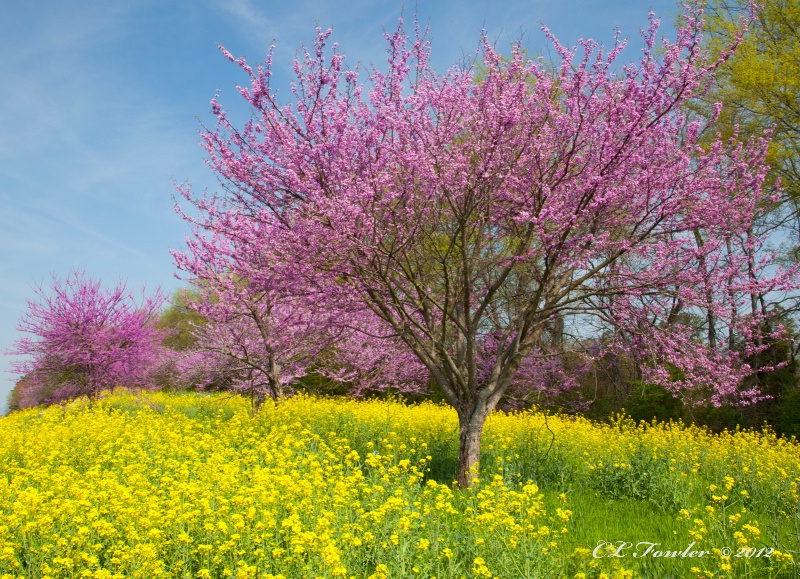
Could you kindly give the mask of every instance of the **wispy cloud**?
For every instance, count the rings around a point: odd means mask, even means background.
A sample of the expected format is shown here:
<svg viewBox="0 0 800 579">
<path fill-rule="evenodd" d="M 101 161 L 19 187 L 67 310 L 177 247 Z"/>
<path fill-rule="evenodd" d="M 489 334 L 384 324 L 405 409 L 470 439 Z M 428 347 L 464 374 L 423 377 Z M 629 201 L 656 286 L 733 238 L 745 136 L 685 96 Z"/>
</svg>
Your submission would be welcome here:
<svg viewBox="0 0 800 579">
<path fill-rule="evenodd" d="M 10 149 L 21 153 L 52 144 L 53 140 L 70 141 L 84 122 L 91 122 L 93 104 L 87 95 L 108 72 L 99 69 L 101 50 L 125 32 L 116 23 L 124 14 L 120 5 L 112 3 L 51 4 L 47 9 L 31 6 L 27 10 L 15 11 L 12 17 L 6 17 L 0 26 L 4 65 L 0 71 L 0 86 L 14 88 L 0 92 L 0 150 L 7 155 Z"/>
<path fill-rule="evenodd" d="M 261 9 L 250 0 L 225 0 L 218 3 L 218 5 L 222 11 L 227 13 L 236 20 L 240 27 L 246 30 L 251 42 L 260 43 L 270 40 L 270 34 L 274 35 L 276 31 L 276 25 L 263 13 Z"/>
<path fill-rule="evenodd" d="M 78 4 L 47 0 L 42 4 L 19 3 L 0 20 L 0 51 L 4 65 L 0 69 L 0 204 L 4 208 L 0 215 L 0 354 L 17 338 L 14 326 L 31 294 L 31 283 L 45 280 L 51 271 L 64 275 L 71 267 L 84 267 L 92 274 L 110 282 L 120 276 L 130 278 L 132 285 L 172 283 L 172 267 L 167 248 L 180 242 L 183 226 L 171 211 L 172 179 L 206 174 L 197 140 L 195 115 L 202 110 L 168 94 L 157 94 L 145 82 L 157 61 L 138 60 L 148 39 L 145 21 L 158 22 L 159 15 L 152 12 L 158 3 L 148 0 L 133 3 L 111 0 L 90 0 Z M 0 414 L 5 400 L 8 359 L 0 355 Z"/>
</svg>

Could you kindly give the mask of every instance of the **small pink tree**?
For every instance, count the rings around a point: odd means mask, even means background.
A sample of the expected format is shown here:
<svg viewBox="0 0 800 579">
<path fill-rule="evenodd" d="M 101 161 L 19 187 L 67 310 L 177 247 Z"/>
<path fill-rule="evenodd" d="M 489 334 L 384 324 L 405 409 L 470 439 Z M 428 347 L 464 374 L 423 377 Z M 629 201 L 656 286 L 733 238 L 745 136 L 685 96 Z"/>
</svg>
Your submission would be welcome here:
<svg viewBox="0 0 800 579">
<path fill-rule="evenodd" d="M 638 331 L 635 349 L 651 356 L 654 368 L 683 359 L 690 370 L 676 390 L 711 385 L 713 395 L 730 396 L 742 371 L 741 360 L 717 344 L 695 340 L 690 352 L 681 326 L 665 324 L 656 332 L 638 326 L 647 307 L 679 298 L 684 311 L 707 311 L 708 295 L 754 294 L 797 286 L 791 271 L 753 279 L 746 260 L 725 258 L 726 241 L 745 233 L 770 197 L 764 189 L 766 140 L 701 146 L 699 136 L 713 129 L 715 118 L 687 120 L 682 106 L 707 89 L 717 62 L 705 62 L 701 48 L 702 17 L 699 11 L 686 13 L 676 40 L 656 48 L 658 21 L 652 17 L 640 62 L 614 70 L 624 42 L 606 53 L 590 40 L 571 51 L 550 37 L 563 62 L 557 69 L 529 60 L 519 46 L 506 59 L 484 38 L 481 43 L 480 70 L 453 68 L 442 74 L 431 68 L 425 36 L 408 37 L 400 27 L 388 39 L 388 72 L 371 71 L 368 84 L 360 84 L 358 72 L 344 69 L 344 54 L 326 47 L 330 34 L 319 29 L 314 49 L 296 61 L 292 103 L 282 105 L 271 85 L 271 57 L 258 69 L 236 60 L 250 78 L 250 87 L 239 89 L 255 113 L 241 131 L 234 127 L 215 98 L 211 103 L 219 126 L 203 135 L 211 166 L 227 187 L 224 201 L 184 195 L 224 227 L 226 214 L 242 219 L 237 235 L 249 229 L 248 243 L 276 251 L 297 276 L 349 296 L 380 319 L 416 356 L 460 416 L 458 483 L 465 487 L 479 455 L 481 435 L 486 418 L 516 381 L 520 368 L 556 375 L 547 353 L 546 332 L 559 319 L 587 329 L 598 321 L 625 332 Z M 709 264 L 728 260 L 720 275 L 707 276 Z M 697 246 L 697 230 L 720 241 Z M 727 307 L 713 310 L 720 317 L 738 317 Z M 757 347 L 757 326 L 745 337 Z M 721 392 L 714 391 L 713 376 L 722 377 Z M 267 235 L 260 229 L 265 220 L 272 224 Z"/>
<path fill-rule="evenodd" d="M 225 378 L 233 389 L 252 395 L 256 408 L 266 395 L 278 401 L 291 392 L 293 384 L 304 375 L 322 352 L 335 342 L 342 332 L 335 320 L 340 313 L 326 298 L 329 294 L 309 283 L 283 262 L 278 251 L 252 240 L 270 236 L 268 221 L 260 223 L 258 228 L 251 228 L 247 220 L 233 212 L 218 216 L 212 211 L 206 220 L 197 224 L 213 234 L 207 237 L 196 231 L 194 236 L 186 240 L 187 251 L 172 251 L 178 269 L 188 273 L 199 291 L 199 299 L 186 303 L 206 320 L 195 328 L 195 351 L 203 353 L 205 373 L 212 379 Z M 186 368 L 192 372 L 197 368 Z"/>
<path fill-rule="evenodd" d="M 155 326 L 156 317 L 165 298 L 158 292 L 137 302 L 122 280 L 112 289 L 104 288 L 99 280 L 88 279 L 82 271 L 74 271 L 63 281 L 54 274 L 49 289 L 38 285 L 34 290 L 38 299 L 28 301 L 28 309 L 18 325 L 18 330 L 31 336 L 20 338 L 7 354 L 27 357 L 11 364 L 14 370 L 25 377 L 20 397 L 22 406 L 58 402 L 81 396 L 93 398 L 103 389 L 119 386 L 135 388 L 148 386 L 148 375 L 160 357 L 162 333 Z"/>
</svg>

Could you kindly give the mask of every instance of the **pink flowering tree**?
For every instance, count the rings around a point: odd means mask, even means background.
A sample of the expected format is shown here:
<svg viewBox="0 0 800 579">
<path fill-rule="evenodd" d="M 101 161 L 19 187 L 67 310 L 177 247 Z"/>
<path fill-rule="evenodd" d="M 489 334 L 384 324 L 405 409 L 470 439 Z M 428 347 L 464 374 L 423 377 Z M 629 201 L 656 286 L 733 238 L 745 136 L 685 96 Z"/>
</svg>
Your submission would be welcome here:
<svg viewBox="0 0 800 579">
<path fill-rule="evenodd" d="M 11 365 L 14 370 L 25 377 L 19 395 L 21 407 L 57 402 L 81 396 L 96 397 L 101 390 L 118 386 L 137 388 L 150 386 L 149 375 L 162 358 L 163 332 L 156 328 L 155 321 L 165 297 L 159 292 L 137 300 L 122 281 L 112 288 L 104 288 L 100 281 L 89 278 L 81 271 L 74 271 L 63 280 L 53 274 L 50 287 L 37 286 L 34 290 L 38 298 L 28 301 L 28 310 L 19 322 L 18 330 L 29 335 L 19 339 L 7 354 L 24 357 Z"/>
<path fill-rule="evenodd" d="M 318 30 L 315 46 L 295 61 L 291 100 L 282 103 L 271 85 L 271 56 L 257 69 L 223 51 L 249 75 L 250 85 L 239 90 L 255 114 L 241 129 L 234 126 L 215 97 L 211 104 L 219 125 L 203 135 L 209 163 L 226 187 L 221 200 L 183 193 L 222 225 L 229 214 L 242 220 L 238 231 L 251 230 L 250 243 L 275 251 L 294 275 L 347 295 L 375 315 L 415 355 L 458 414 L 460 425 L 458 483 L 465 487 L 478 458 L 485 419 L 517 382 L 520 368 L 541 376 L 528 387 L 557 388 L 547 335 L 555 320 L 564 319 L 581 328 L 606 325 L 637 336 L 626 342 L 651 361 L 654 379 L 665 364 L 683 362 L 687 371 L 673 389 L 692 389 L 698 384 L 723 397 L 732 396 L 746 367 L 720 343 L 688 339 L 680 325 L 647 326 L 647 310 L 680 300 L 683 311 L 707 311 L 708 296 L 743 295 L 791 289 L 794 271 L 749 277 L 747 260 L 729 257 L 725 241 L 745 233 L 770 197 L 764 186 L 766 139 L 700 146 L 700 136 L 713 133 L 715 118 L 687 119 L 682 105 L 706 91 L 718 62 L 706 62 L 701 49 L 702 13 L 688 11 L 675 41 L 656 46 L 658 21 L 652 17 L 639 63 L 617 66 L 625 42 L 617 42 L 608 53 L 589 40 L 570 50 L 546 32 L 562 62 L 555 68 L 530 60 L 519 46 L 505 58 L 484 37 L 475 70 L 455 67 L 441 74 L 429 64 L 430 47 L 424 35 L 406 36 L 401 25 L 388 35 L 388 70 L 372 70 L 363 83 L 357 70 L 347 70 L 337 45 L 327 47 L 331 32 Z M 731 308 L 718 306 L 713 314 L 741 328 Z M 694 233 L 699 230 L 719 242 L 698 244 Z M 746 338 L 757 347 L 759 326 L 751 326 Z"/>
<path fill-rule="evenodd" d="M 234 212 L 222 212 L 203 206 L 205 219 L 195 221 L 195 234 L 186 240 L 187 250 L 172 252 L 179 270 L 187 272 L 199 291 L 199 299 L 187 302 L 205 321 L 194 328 L 195 344 L 184 365 L 188 373 L 197 375 L 198 367 L 209 382 L 227 381 L 233 389 L 250 395 L 257 408 L 266 395 L 278 401 L 291 393 L 293 386 L 342 333 L 340 325 L 335 322 L 341 312 L 326 299 L 329 293 L 310 283 L 282 261 L 280 252 L 259 242 L 265 237 L 271 237 L 269 220 L 263 221 L 253 228 L 249 220 Z"/>
<path fill-rule="evenodd" d="M 264 215 L 256 228 L 239 213 L 199 202 L 201 220 L 180 212 L 197 226 L 184 251 L 172 251 L 178 269 L 190 274 L 199 292 L 198 299 L 186 302 L 205 322 L 194 327 L 194 351 L 183 353 L 178 364 L 186 381 L 194 383 L 226 383 L 233 389 L 251 396 L 257 408 L 265 396 L 278 400 L 291 393 L 298 380 L 311 371 L 335 381 L 349 385 L 354 395 L 390 390 L 413 394 L 427 389 L 427 369 L 383 321 L 351 299 L 341 287 L 325 278 L 310 278 L 291 263 L 286 263 L 277 241 L 267 247 L 261 240 L 274 237 L 268 214 Z"/>
<path fill-rule="evenodd" d="M 775 370 L 780 366 L 761 363 L 761 354 L 777 341 L 786 338 L 786 330 L 776 319 L 775 303 L 797 299 L 786 290 L 797 290 L 797 266 L 780 272 L 774 265 L 775 254 L 765 249 L 769 236 L 755 236 L 751 225 L 736 234 L 718 230 L 712 224 L 698 227 L 691 233 L 694 243 L 687 240 L 684 250 L 693 254 L 696 267 L 683 273 L 670 291 L 603 296 L 606 327 L 613 328 L 618 334 L 609 346 L 639 360 L 643 380 L 662 386 L 690 405 L 750 404 L 764 398 L 755 386 L 763 373 Z M 755 216 L 759 213 L 758 208 L 751 205 L 748 210 Z M 651 272 L 639 271 L 637 277 L 646 278 Z"/>
</svg>

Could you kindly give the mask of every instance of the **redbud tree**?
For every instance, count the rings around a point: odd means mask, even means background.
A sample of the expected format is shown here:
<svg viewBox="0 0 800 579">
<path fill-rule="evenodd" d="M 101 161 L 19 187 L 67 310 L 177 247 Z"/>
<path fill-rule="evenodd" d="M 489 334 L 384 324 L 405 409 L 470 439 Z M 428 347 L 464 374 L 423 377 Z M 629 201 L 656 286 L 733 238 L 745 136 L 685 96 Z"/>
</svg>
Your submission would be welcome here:
<svg viewBox="0 0 800 579">
<path fill-rule="evenodd" d="M 519 45 L 504 56 L 484 37 L 473 68 L 455 67 L 441 73 L 432 67 L 425 33 L 405 34 L 401 23 L 387 38 L 387 69 L 372 69 L 366 76 L 345 67 L 345 57 L 336 44 L 328 47 L 331 31 L 318 30 L 315 44 L 295 60 L 291 97 L 283 102 L 272 85 L 272 51 L 264 65 L 254 68 L 223 50 L 249 76 L 250 85 L 239 89 L 254 113 L 250 121 L 237 128 L 214 97 L 217 128 L 202 135 L 209 163 L 226 187 L 220 198 L 186 196 L 208 212 L 243 215 L 254 233 L 267 218 L 273 225 L 268 236 L 254 236 L 253 243 L 275 248 L 299 276 L 320 280 L 371 310 L 414 354 L 458 415 L 460 426 L 458 484 L 465 486 L 478 459 L 485 419 L 511 387 L 520 368 L 549 368 L 548 362 L 522 363 L 548 350 L 546 335 L 557 318 L 588 328 L 594 323 L 629 337 L 626 342 L 654 367 L 650 375 L 678 391 L 699 384 L 714 393 L 718 376 L 722 396 L 734 395 L 747 366 L 718 340 L 713 346 L 693 339 L 680 324 L 647 325 L 650 319 L 678 301 L 683 311 L 707 310 L 709 296 L 728 301 L 713 308 L 716 321 L 754 341 L 759 328 L 735 313 L 742 296 L 785 289 L 792 283 L 788 272 L 748 277 L 749 262 L 732 256 L 724 240 L 739 239 L 770 198 L 764 186 L 766 139 L 700 145 L 699 137 L 713 130 L 715 118 L 686 118 L 682 105 L 706 91 L 718 62 L 706 62 L 701 49 L 702 13 L 688 11 L 675 41 L 657 41 L 658 20 L 651 16 L 640 61 L 620 67 L 617 62 L 625 43 L 617 40 L 610 52 L 588 40 L 572 50 L 561 45 L 545 30 L 562 62 L 556 67 L 528 58 Z M 683 378 L 675 382 L 658 369 L 664 364 L 684 367 Z M 706 242 L 697 244 L 697 230 Z"/>
<path fill-rule="evenodd" d="M 409 394 L 426 389 L 427 371 L 386 325 L 369 310 L 334 288 L 317 283 L 331 280 L 304 277 L 292 263 L 286 263 L 272 234 L 267 214 L 256 227 L 246 218 L 233 211 L 218 212 L 201 205 L 203 220 L 181 214 L 196 225 L 192 236 L 187 237 L 185 250 L 172 252 L 178 269 L 187 274 L 197 289 L 197 299 L 186 304 L 205 321 L 193 328 L 194 350 L 186 359 L 187 377 L 201 373 L 211 381 L 224 378 L 233 389 L 251 395 L 257 407 L 265 395 L 278 400 L 290 393 L 297 381 L 311 371 L 341 383 L 354 385 L 350 392 L 356 395 L 390 388 Z M 267 245 L 260 242 L 265 238 L 273 238 L 275 243 Z"/>
<path fill-rule="evenodd" d="M 292 274 L 274 248 L 260 244 L 261 238 L 270 236 L 264 223 L 256 227 L 236 213 L 227 213 L 201 222 L 203 229 L 214 233 L 206 237 L 196 228 L 194 236 L 188 238 L 186 251 L 172 251 L 178 269 L 189 274 L 198 291 L 198 299 L 188 305 L 206 321 L 194 328 L 195 349 L 206 354 L 206 365 L 214 369 L 208 376 L 226 375 L 234 389 L 251 395 L 257 407 L 266 395 L 278 401 L 289 393 L 295 381 L 305 375 L 322 350 L 326 349 L 341 332 L 333 319 L 337 314 L 335 309 L 325 305 L 326 293 Z"/>
<path fill-rule="evenodd" d="M 111 288 L 104 287 L 100 281 L 89 278 L 81 271 L 73 271 L 63 280 L 53 274 L 50 287 L 40 285 L 34 288 L 36 299 L 28 300 L 28 308 L 18 324 L 18 330 L 29 335 L 19 339 L 7 354 L 24 357 L 11 365 L 14 370 L 25 376 L 22 406 L 62 401 L 81 396 L 95 397 L 101 390 L 118 386 L 131 387 L 148 387 L 148 375 L 161 358 L 163 332 L 156 328 L 155 321 L 165 297 L 159 293 L 138 300 L 127 290 L 125 282 L 121 281 Z"/>
</svg>

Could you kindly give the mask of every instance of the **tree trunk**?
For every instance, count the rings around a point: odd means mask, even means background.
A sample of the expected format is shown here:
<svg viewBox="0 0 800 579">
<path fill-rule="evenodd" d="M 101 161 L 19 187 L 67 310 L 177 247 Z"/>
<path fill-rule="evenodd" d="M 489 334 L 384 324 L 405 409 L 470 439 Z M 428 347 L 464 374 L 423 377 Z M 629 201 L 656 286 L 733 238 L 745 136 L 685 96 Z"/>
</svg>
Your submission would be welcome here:
<svg viewBox="0 0 800 579">
<path fill-rule="evenodd" d="M 457 478 L 458 487 L 464 489 L 469 487 L 473 476 L 470 472 L 477 465 L 480 454 L 482 431 L 489 412 L 485 405 L 477 405 L 477 408 L 472 408 L 468 411 L 459 411 L 460 432 L 459 439 L 459 460 Z"/>
<path fill-rule="evenodd" d="M 254 389 L 251 392 L 252 411 L 255 415 L 259 410 L 265 401 L 266 397 L 264 393 Z"/>
</svg>

